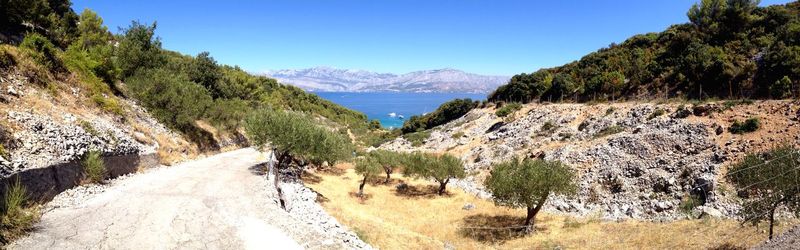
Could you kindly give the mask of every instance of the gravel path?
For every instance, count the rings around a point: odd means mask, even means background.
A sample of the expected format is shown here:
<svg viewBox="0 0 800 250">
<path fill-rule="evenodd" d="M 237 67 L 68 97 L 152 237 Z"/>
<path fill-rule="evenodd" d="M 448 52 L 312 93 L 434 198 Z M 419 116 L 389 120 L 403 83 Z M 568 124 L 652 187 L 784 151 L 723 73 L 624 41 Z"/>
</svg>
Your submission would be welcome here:
<svg viewBox="0 0 800 250">
<path fill-rule="evenodd" d="M 776 235 L 774 239 L 766 242 L 760 246 L 753 249 L 760 250 L 774 249 L 777 250 L 795 250 L 800 249 L 800 224 L 779 235 Z"/>
<path fill-rule="evenodd" d="M 260 162 L 261 154 L 253 149 L 242 149 L 167 168 L 161 168 L 114 181 L 100 190 L 90 187 L 63 193 L 48 207 L 35 231 L 28 236 L 10 245 L 9 249 L 172 249 L 176 248 L 229 249 L 252 249 L 256 248 L 287 249 L 341 249 L 348 248 L 335 239 L 290 216 L 275 204 L 263 176 L 258 176 L 253 167 Z"/>
</svg>

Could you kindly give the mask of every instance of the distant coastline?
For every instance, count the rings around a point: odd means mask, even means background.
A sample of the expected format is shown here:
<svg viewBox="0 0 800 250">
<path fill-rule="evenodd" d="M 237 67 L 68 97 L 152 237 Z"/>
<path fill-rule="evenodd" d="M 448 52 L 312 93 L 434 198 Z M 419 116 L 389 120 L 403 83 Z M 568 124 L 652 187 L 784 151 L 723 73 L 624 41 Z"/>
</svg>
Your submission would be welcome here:
<svg viewBox="0 0 800 250">
<path fill-rule="evenodd" d="M 401 92 L 313 92 L 321 97 L 343 106 L 363 113 L 367 115 L 370 120 L 375 119 L 379 120 L 382 126 L 388 129 L 401 127 L 404 121 L 414 115 L 419 115 L 436 110 L 441 104 L 450 100 L 457 98 L 469 98 L 475 100 L 485 100 L 487 94 L 481 93 L 423 93 Z M 394 116 L 389 115 L 394 112 Z"/>
</svg>

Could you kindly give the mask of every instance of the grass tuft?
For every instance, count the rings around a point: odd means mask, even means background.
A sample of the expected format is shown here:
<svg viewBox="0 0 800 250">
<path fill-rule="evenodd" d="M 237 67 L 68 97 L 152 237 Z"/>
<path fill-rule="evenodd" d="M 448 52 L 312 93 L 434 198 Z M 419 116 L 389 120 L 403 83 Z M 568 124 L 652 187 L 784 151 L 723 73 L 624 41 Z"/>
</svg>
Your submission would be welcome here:
<svg viewBox="0 0 800 250">
<path fill-rule="evenodd" d="M 594 137 L 595 139 L 611 135 L 619 133 L 625 130 L 621 127 L 617 125 L 615 125 L 603 129 L 595 134 Z"/>
<path fill-rule="evenodd" d="M 91 150 L 86 154 L 82 163 L 83 168 L 85 176 L 87 181 L 91 183 L 99 183 L 103 181 L 106 174 L 106 170 L 100 152 L 95 150 Z"/>
<path fill-rule="evenodd" d="M 0 210 L 0 241 L 3 243 L 8 243 L 12 240 L 17 238 L 23 235 L 31 229 L 39 217 L 39 213 L 37 207 L 25 207 L 27 196 L 27 190 L 21 183 L 19 179 L 9 185 L 4 195 L 2 210 Z"/>
<path fill-rule="evenodd" d="M 734 134 L 742 134 L 746 133 L 753 132 L 759 129 L 760 125 L 760 122 L 758 118 L 752 117 L 750 118 L 749 118 L 743 122 L 737 121 L 739 120 L 734 121 L 732 125 L 730 126 L 729 131 Z"/>
</svg>

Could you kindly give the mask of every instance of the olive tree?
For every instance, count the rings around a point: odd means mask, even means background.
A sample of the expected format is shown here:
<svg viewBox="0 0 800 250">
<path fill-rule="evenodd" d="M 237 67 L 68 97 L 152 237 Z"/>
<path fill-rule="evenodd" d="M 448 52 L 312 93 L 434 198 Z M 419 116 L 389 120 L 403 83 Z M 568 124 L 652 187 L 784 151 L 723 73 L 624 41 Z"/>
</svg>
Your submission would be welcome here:
<svg viewBox="0 0 800 250">
<path fill-rule="evenodd" d="M 380 163 L 371 153 L 367 155 L 356 159 L 355 164 L 355 170 L 357 174 L 364 176 L 359 186 L 358 196 L 363 196 L 363 189 L 369 179 L 373 178 L 379 175 L 383 170 Z"/>
<path fill-rule="evenodd" d="M 515 158 L 509 161 L 495 165 L 489 177 L 485 181 L 486 188 L 491 191 L 494 197 L 494 202 L 498 205 L 516 208 L 526 208 L 527 214 L 524 225 L 529 233 L 534 225 L 535 217 L 551 194 L 562 195 L 572 195 L 578 190 L 574 180 L 575 176 L 570 167 L 558 161 L 549 161 L 538 159 L 528 159 L 520 160 Z"/>
<path fill-rule="evenodd" d="M 401 165 L 404 156 L 400 153 L 395 152 L 386 150 L 376 150 L 369 153 L 369 156 L 375 160 L 382 168 L 385 173 L 386 177 L 385 182 L 387 183 L 390 181 L 391 175 L 397 167 Z"/>
<path fill-rule="evenodd" d="M 743 206 L 740 212 L 745 222 L 758 223 L 765 220 L 769 221 L 769 238 L 772 239 L 776 209 L 782 205 L 797 216 L 800 211 L 800 156 L 797 149 L 790 146 L 781 146 L 760 154 L 748 154 L 743 160 L 732 166 L 726 176 L 736 187 L 740 194 L 746 196 Z"/>
<path fill-rule="evenodd" d="M 347 159 L 352 151 L 352 146 L 346 138 L 323 127 L 317 126 L 315 122 L 300 113 L 276 110 L 263 110 L 252 113 L 246 120 L 245 127 L 248 137 L 254 145 L 263 147 L 269 145 L 272 149 L 277 160 L 278 171 L 275 171 L 275 186 L 278 191 L 281 207 L 286 208 L 279 185 L 279 170 L 289 168 L 292 163 L 301 167 L 310 162 L 318 163 L 327 162 L 332 164 L 337 161 Z"/>
<path fill-rule="evenodd" d="M 430 154 L 430 153 L 415 152 L 406 156 L 405 163 L 405 169 L 404 174 L 417 178 L 434 179 L 439 185 L 438 194 L 443 195 L 446 190 L 446 186 L 451 178 L 464 178 L 466 175 L 461 160 L 453 156 L 445 154 L 441 155 Z"/>
</svg>

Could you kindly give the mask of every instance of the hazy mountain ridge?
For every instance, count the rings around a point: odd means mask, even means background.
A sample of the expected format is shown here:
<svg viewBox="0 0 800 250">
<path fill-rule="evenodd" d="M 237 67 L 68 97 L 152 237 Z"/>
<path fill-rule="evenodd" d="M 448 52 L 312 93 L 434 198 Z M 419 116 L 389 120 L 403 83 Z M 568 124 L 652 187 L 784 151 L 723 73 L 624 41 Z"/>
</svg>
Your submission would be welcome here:
<svg viewBox="0 0 800 250">
<path fill-rule="evenodd" d="M 371 92 L 453 92 L 476 93 L 487 93 L 508 82 L 509 76 L 489 76 L 470 73 L 454 69 L 442 69 L 417 71 L 399 75 L 387 73 L 379 73 L 361 70 L 338 69 L 327 67 L 316 67 L 307 69 L 269 71 L 264 74 L 277 79 L 283 83 L 294 85 L 309 91 L 328 91 Z"/>
</svg>

